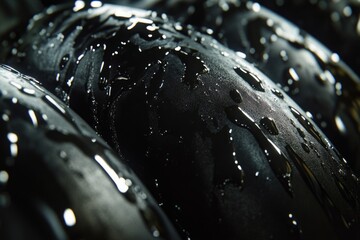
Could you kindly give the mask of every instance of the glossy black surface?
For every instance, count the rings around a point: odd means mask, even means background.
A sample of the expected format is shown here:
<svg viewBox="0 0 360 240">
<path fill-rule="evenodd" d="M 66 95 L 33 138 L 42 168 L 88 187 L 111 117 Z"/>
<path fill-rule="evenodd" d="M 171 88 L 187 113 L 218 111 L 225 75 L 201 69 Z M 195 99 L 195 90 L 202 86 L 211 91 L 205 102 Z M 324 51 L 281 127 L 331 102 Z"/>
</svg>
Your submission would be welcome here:
<svg viewBox="0 0 360 240">
<path fill-rule="evenodd" d="M 86 123 L 55 97 L 47 91 L 34 79 L 21 74 L 15 70 L 0 64 L 0 137 L 1 141 L 0 152 L 0 239 L 178 239 L 177 234 L 168 220 L 134 174 L 93 131 Z"/>
<path fill-rule="evenodd" d="M 253 2 L 247 1 L 221 2 L 205 1 L 195 4 L 182 4 L 167 6 L 166 10 L 178 17 L 180 21 L 196 25 L 205 32 L 210 33 L 221 42 L 242 55 L 246 55 L 246 59 L 252 62 L 274 81 L 304 109 L 324 132 L 344 156 L 356 173 L 360 174 L 360 151 L 358 147 L 360 143 L 360 78 L 340 60 L 337 54 L 333 53 L 312 37 L 283 18 Z M 313 26 L 321 31 L 323 26 L 314 22 Z M 308 14 L 301 8 L 297 10 L 299 14 Z M 284 7 L 290 5 L 292 1 L 286 1 Z M 179 14 L 178 8 L 183 10 L 184 14 Z M 310 23 L 312 18 L 305 18 Z M 357 49 L 353 48 L 353 53 L 356 53 Z M 330 36 L 325 37 L 332 40 Z"/>
<path fill-rule="evenodd" d="M 108 5 L 99 8 L 69 9 L 52 8 L 31 23 L 28 30 L 14 46 L 21 55 L 9 56 L 8 62 L 41 79 L 45 87 L 55 94 L 77 112 L 126 159 L 144 183 L 151 191 L 184 238 L 199 239 L 353 239 L 359 236 L 359 218 L 358 180 L 321 131 L 291 99 L 271 81 L 251 64 L 210 37 L 196 32 L 192 27 L 169 21 L 167 15 Z"/>
<path fill-rule="evenodd" d="M 358 43 L 360 39 L 360 2 L 356 0 L 347 0 L 335 1 L 319 0 L 315 1 L 309 0 L 292 0 L 288 1 L 268 0 L 259 0 L 258 2 L 266 6 L 296 24 L 310 33 L 318 39 L 329 48 L 338 53 L 357 74 L 360 74 L 360 48 Z"/>
</svg>

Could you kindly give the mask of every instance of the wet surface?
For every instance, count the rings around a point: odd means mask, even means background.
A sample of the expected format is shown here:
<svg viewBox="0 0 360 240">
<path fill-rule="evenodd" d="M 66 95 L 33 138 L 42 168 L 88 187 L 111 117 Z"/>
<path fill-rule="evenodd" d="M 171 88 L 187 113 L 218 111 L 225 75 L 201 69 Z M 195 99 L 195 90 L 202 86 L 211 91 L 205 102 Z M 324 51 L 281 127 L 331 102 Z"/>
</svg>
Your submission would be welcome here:
<svg viewBox="0 0 360 240">
<path fill-rule="evenodd" d="M 304 109 L 312 114 L 316 123 L 345 157 L 355 171 L 359 172 L 360 153 L 357 147 L 360 143 L 359 113 L 360 79 L 354 72 L 339 59 L 339 55 L 330 51 L 311 36 L 286 20 L 256 3 L 236 1 L 232 2 L 221 2 L 217 3 L 209 1 L 203 4 L 199 3 L 193 6 L 175 5 L 166 10 L 177 16 L 175 9 L 182 7 L 187 14 L 178 17 L 184 22 L 196 25 L 201 29 L 212 28 L 212 36 L 233 50 L 243 52 L 249 62 L 253 62 L 268 76 L 274 81 Z M 304 9 L 313 9 L 317 6 L 327 12 L 334 10 L 331 14 L 338 14 L 345 21 L 351 22 L 351 17 L 346 18 L 343 14 L 356 9 L 355 4 L 351 5 L 350 1 L 343 1 L 329 4 L 325 1 L 318 1 L 312 4 L 307 1 L 297 1 L 281 2 L 270 1 L 265 4 L 286 6 L 299 15 L 305 13 Z M 305 17 L 314 29 L 324 29 L 323 25 L 312 24 L 311 18 Z M 193 14 L 202 17 L 192 18 Z M 342 116 L 340 121 L 338 115 Z M 354 17 L 358 13 L 354 12 Z M 326 39 L 330 39 L 326 34 Z"/>
<path fill-rule="evenodd" d="M 116 239 L 120 236 L 127 238 L 167 239 L 177 237 L 169 222 L 165 217 L 152 198 L 129 168 L 121 162 L 105 143 L 75 114 L 65 105 L 40 86 L 36 80 L 25 76 L 6 66 L 0 66 L 1 95 L 0 93 L 1 119 L 0 137 L 1 141 L 0 184 L 0 219 L 3 223 L 1 227 L 0 235 L 6 239 L 16 239 L 16 231 L 29 231 L 27 238 L 32 239 L 74 239 L 78 238 L 93 239 Z M 13 230 L 12 224 L 17 225 L 19 229 Z M 122 216 L 132 217 L 131 222 Z M 132 227 L 135 222 L 137 227 Z"/>
<path fill-rule="evenodd" d="M 105 5 L 99 8 L 58 10 L 39 18 L 22 38 L 22 44 L 15 43 L 18 52 L 25 52 L 25 57 L 9 56 L 9 62 L 20 67 L 27 65 L 23 70 L 41 79 L 43 85 L 87 121 L 120 155 L 124 157 L 153 195 L 184 238 L 199 239 L 208 238 L 299 239 L 339 239 L 357 236 L 359 227 L 358 181 L 344 161 L 315 124 L 287 94 L 298 96 L 303 92 L 297 84 L 302 82 L 304 78 L 297 67 L 287 66 L 279 74 L 286 72 L 285 78 L 288 83 L 281 91 L 278 86 L 245 59 L 218 43 L 211 37 L 197 32 L 192 28 L 168 20 L 166 15 Z M 298 35 L 290 35 L 283 42 L 299 48 Z M 52 140 L 72 142 L 68 135 L 56 133 Z M 267 50 L 260 47 L 253 52 L 264 61 L 271 55 L 263 57 Z M 267 24 L 266 29 L 273 29 L 272 24 L 259 17 L 255 24 Z M 291 55 L 277 52 L 276 57 L 282 62 Z M 259 5 L 248 5 L 245 9 L 260 12 Z M 332 68 L 344 74 L 343 68 L 333 63 Z M 58 114 L 62 110 L 53 103 L 52 106 Z M 54 102 L 45 96 L 47 103 Z M 43 30 L 45 37 L 37 34 Z M 249 38 L 258 35 L 248 33 Z"/>
</svg>

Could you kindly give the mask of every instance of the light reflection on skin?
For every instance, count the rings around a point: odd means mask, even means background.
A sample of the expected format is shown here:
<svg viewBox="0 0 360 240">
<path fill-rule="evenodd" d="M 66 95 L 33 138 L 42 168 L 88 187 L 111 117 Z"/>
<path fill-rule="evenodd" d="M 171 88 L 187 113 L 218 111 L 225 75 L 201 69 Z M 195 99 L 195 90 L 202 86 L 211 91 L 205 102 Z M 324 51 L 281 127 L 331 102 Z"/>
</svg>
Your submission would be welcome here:
<svg viewBox="0 0 360 240">
<path fill-rule="evenodd" d="M 341 133 L 346 133 L 346 128 L 344 123 L 340 117 L 338 116 L 335 117 L 335 122 L 337 127 Z"/>
<path fill-rule="evenodd" d="M 0 171 L 0 183 L 4 183 L 3 184 L 7 183 L 7 182 L 9 178 L 9 174 L 5 171 Z"/>
<path fill-rule="evenodd" d="M 18 140 L 18 136 L 14 133 L 11 133 L 11 132 L 7 134 L 7 137 L 11 144 L 10 145 L 10 150 L 11 156 L 16 157 L 18 154 L 18 148 L 17 144 Z"/>
<path fill-rule="evenodd" d="M 95 155 L 94 158 L 97 162 L 104 170 L 107 174 L 113 181 L 121 193 L 125 193 L 128 191 L 129 187 L 128 185 L 131 185 L 131 182 L 122 177 L 119 177 L 117 173 L 111 168 L 101 156 L 97 155 Z"/>
<path fill-rule="evenodd" d="M 76 218 L 74 213 L 72 209 L 68 208 L 66 209 L 65 210 L 63 215 L 65 223 L 65 224 L 70 227 L 75 225 L 76 223 Z"/>
</svg>

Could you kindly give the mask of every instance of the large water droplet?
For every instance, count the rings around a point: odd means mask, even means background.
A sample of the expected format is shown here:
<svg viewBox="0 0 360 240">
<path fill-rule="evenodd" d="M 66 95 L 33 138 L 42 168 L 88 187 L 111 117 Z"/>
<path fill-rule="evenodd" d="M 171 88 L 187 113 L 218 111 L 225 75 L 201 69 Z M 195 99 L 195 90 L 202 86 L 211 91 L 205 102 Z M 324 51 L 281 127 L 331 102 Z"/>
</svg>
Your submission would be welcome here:
<svg viewBox="0 0 360 240">
<path fill-rule="evenodd" d="M 258 76 L 251 72 L 239 67 L 235 67 L 234 69 L 237 74 L 244 80 L 253 88 L 258 91 L 265 92 L 265 90 L 263 86 L 262 87 L 262 82 L 259 78 Z"/>
</svg>

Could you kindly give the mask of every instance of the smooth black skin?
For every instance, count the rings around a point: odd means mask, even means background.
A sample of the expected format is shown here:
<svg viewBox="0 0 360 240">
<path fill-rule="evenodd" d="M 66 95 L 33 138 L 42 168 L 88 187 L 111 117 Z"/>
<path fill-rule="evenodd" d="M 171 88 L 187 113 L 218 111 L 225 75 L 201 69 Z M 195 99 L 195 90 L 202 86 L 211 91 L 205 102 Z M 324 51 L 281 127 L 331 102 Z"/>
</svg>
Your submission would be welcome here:
<svg viewBox="0 0 360 240">
<path fill-rule="evenodd" d="M 210 37 L 196 32 L 193 28 L 180 27 L 163 17 L 150 16 L 148 12 L 108 5 L 97 9 L 85 9 L 73 14 L 71 9 L 52 8 L 52 13 L 34 22 L 33 27 L 21 37 L 23 43 L 14 45 L 23 56 L 9 56 L 8 63 L 42 80 L 42 84 L 66 103 L 79 114 L 114 148 L 129 161 L 130 165 L 149 189 L 175 224 L 183 238 L 200 239 L 356 239 L 359 235 L 359 218 L 358 180 L 311 120 L 304 117 L 305 125 L 290 111 L 290 106 L 296 108 L 301 115 L 306 115 L 292 100 L 261 72 Z M 272 118 L 279 132 L 278 136 L 271 134 L 260 122 L 264 117 Z M 348 230 L 341 221 L 341 216 L 353 222 Z M 302 146 L 305 142 L 312 146 L 307 153 Z M 130 12 L 139 19 L 126 17 Z M 272 94 L 275 89 L 280 97 Z M 239 68 L 247 69 L 242 74 Z M 289 214 L 297 220 L 295 224 Z M 44 35 L 38 35 L 43 28 Z"/>
<path fill-rule="evenodd" d="M 356 1 L 351 0 L 331 1 L 320 0 L 315 3 L 309 0 L 297 0 L 283 1 L 283 4 L 278 4 L 276 0 L 272 1 L 266 0 L 257 1 L 275 12 L 288 19 L 320 40 L 326 46 L 339 54 L 344 61 L 358 74 L 360 74 L 360 59 L 359 55 L 360 51 L 359 43 L 360 39 L 360 31 L 357 30 L 357 26 L 360 14 L 360 4 Z M 346 12 L 348 7 L 350 7 L 351 12 Z"/>
<path fill-rule="evenodd" d="M 78 116 L 53 95 L 43 88 L 35 79 L 22 75 L 9 67 L 0 65 L 0 112 L 2 117 L 0 128 L 1 148 L 0 155 L 0 169 L 4 177 L 4 172 L 9 176 L 0 182 L 0 239 L 139 239 L 180 239 L 176 232 L 157 204 L 123 160 L 119 159 L 105 142 Z M 132 184 L 125 193 L 120 192 L 106 169 L 110 169 L 117 177 L 131 180 Z M 75 213 L 76 221 L 75 226 L 67 226 L 63 214 L 68 207 Z M 44 100 L 44 96 L 50 96 L 64 110 L 64 114 Z M 9 133 L 15 134 L 18 138 L 15 142 L 17 151 L 14 152 L 10 138 Z M 153 237 L 154 225 L 159 231 L 160 237 Z M 96 154 L 103 158 L 101 165 L 95 158 Z M 108 168 L 103 168 L 105 163 Z"/>
<path fill-rule="evenodd" d="M 242 1 L 235 1 L 235 3 L 222 4 L 214 1 L 201 1 L 195 4 L 187 4 L 180 1 L 173 5 L 169 4 L 164 7 L 160 5 L 154 7 L 174 15 L 181 22 L 194 25 L 204 31 L 208 28 L 212 29 L 214 37 L 231 49 L 245 53 L 248 61 L 255 63 L 270 79 L 280 84 L 283 88 L 303 110 L 308 111 L 313 115 L 314 120 L 344 156 L 356 174 L 360 175 L 360 151 L 358 147 L 360 143 L 360 79 L 343 61 L 335 62 L 331 60 L 332 52 L 308 34 L 275 13 L 263 7 L 254 12 L 252 2 Z M 300 80 L 292 84 L 288 84 L 289 74 L 287 69 L 294 68 Z M 324 76 L 325 71 L 329 73 L 334 82 L 327 80 L 320 80 L 319 76 Z M 346 130 L 341 131 L 335 117 L 339 115 Z M 322 25 L 312 24 L 316 28 L 323 30 Z M 282 29 L 283 34 L 276 33 L 277 28 Z M 286 53 L 285 61 L 281 55 L 282 51 Z M 267 20 L 272 20 L 272 26 L 268 25 Z M 304 13 L 301 8 L 297 10 L 299 14 Z M 355 47 L 351 49 L 353 53 L 358 52 Z M 337 90 L 337 86 L 341 86 L 341 93 Z M 306 17 L 304 21 L 312 21 Z M 285 5 L 292 5 L 286 1 Z M 336 34 L 340 37 L 344 34 Z"/>
</svg>

